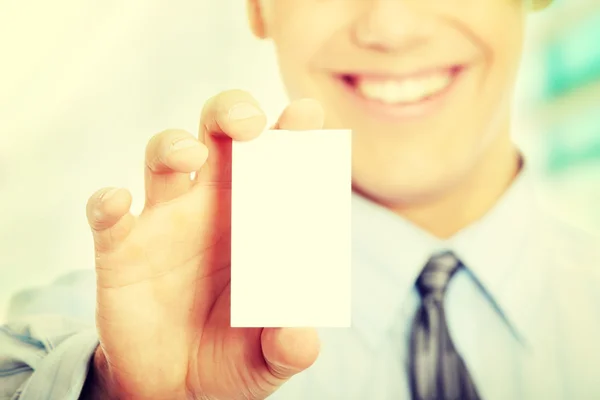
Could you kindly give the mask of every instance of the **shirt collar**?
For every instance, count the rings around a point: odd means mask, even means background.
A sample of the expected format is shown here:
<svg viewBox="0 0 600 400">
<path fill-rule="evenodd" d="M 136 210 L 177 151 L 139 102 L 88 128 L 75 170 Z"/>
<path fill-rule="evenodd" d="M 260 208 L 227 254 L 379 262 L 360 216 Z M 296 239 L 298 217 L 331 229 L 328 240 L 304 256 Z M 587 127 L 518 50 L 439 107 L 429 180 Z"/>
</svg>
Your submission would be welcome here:
<svg viewBox="0 0 600 400">
<path fill-rule="evenodd" d="M 528 295 L 520 290 L 526 288 L 536 264 L 527 262 L 538 215 L 539 205 L 532 179 L 532 172 L 525 162 L 521 171 L 510 187 L 489 212 L 479 220 L 458 233 L 449 240 L 449 246 L 471 273 L 517 337 L 522 341 L 527 341 L 527 327 L 534 296 L 524 297 Z"/>
<path fill-rule="evenodd" d="M 517 178 L 492 209 L 481 219 L 447 240 L 438 239 L 406 220 L 357 194 L 353 194 L 352 205 L 353 273 L 353 319 L 360 322 L 359 328 L 371 344 L 378 345 L 397 319 L 402 305 L 407 300 L 422 269 L 430 257 L 438 251 L 452 250 L 480 284 L 514 332 L 523 340 L 529 311 L 510 288 L 510 284 L 521 266 L 527 238 L 531 231 L 535 208 L 530 172 L 524 165 Z"/>
<path fill-rule="evenodd" d="M 419 274 L 429 258 L 443 243 L 438 239 L 384 208 L 364 198 L 357 194 L 353 194 L 352 204 L 353 294 L 353 320 L 361 324 L 356 326 L 372 346 L 380 345 L 382 338 L 389 330 L 399 314 L 401 306 L 408 297 Z"/>
</svg>

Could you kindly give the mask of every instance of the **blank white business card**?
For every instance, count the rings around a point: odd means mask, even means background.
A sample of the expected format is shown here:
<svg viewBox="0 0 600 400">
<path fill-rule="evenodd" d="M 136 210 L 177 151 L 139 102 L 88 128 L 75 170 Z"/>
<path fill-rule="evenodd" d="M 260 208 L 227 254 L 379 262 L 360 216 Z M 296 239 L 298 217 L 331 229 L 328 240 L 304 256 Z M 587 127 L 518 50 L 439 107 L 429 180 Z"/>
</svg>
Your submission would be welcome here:
<svg viewBox="0 0 600 400">
<path fill-rule="evenodd" d="M 232 143 L 231 322 L 231 327 L 349 327 L 351 322 L 351 132 L 342 130 L 287 131 L 274 130 L 264 132 L 256 140 Z"/>
</svg>

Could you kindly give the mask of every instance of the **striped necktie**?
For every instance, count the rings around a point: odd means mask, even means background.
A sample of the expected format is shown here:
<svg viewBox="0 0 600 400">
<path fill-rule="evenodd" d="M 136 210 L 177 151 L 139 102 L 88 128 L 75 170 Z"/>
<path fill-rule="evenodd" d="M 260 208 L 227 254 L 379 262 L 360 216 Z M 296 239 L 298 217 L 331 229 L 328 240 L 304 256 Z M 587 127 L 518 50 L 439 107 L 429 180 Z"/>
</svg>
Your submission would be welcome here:
<svg viewBox="0 0 600 400">
<path fill-rule="evenodd" d="M 421 303 L 413 321 L 410 346 L 410 385 L 413 400 L 480 400 L 479 396 L 462 359 L 456 351 L 449 334 L 444 311 L 444 299 L 446 288 L 452 277 L 462 265 L 452 252 L 446 252 L 432 257 L 428 262 L 415 283 L 421 298 Z"/>
</svg>

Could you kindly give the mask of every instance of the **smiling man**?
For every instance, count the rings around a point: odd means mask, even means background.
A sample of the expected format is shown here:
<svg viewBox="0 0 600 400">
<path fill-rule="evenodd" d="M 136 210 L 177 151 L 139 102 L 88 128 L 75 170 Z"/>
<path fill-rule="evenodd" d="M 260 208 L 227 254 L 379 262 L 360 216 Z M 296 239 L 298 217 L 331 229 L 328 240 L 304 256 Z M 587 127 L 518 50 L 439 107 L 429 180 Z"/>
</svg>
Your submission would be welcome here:
<svg viewBox="0 0 600 400">
<path fill-rule="evenodd" d="M 354 131 L 353 178 L 358 191 L 389 206 L 414 222 L 440 236 L 447 236 L 481 216 L 507 187 L 517 171 L 517 154 L 509 135 L 509 109 L 513 86 L 519 63 L 526 14 L 522 5 L 515 1 L 428 1 L 421 4 L 405 1 L 321 1 L 273 3 L 270 18 L 264 19 L 264 10 L 251 4 L 251 19 L 257 36 L 271 38 L 276 46 L 283 80 L 292 98 L 308 97 L 318 99 L 326 108 L 326 128 L 350 128 Z M 447 213 L 449 206 L 461 210 L 458 214 Z"/>
<path fill-rule="evenodd" d="M 265 129 L 266 116 L 248 92 L 230 91 L 214 96 L 203 108 L 199 138 L 181 130 L 169 130 L 152 137 L 146 150 L 146 205 L 140 216 L 130 215 L 131 195 L 124 189 L 104 188 L 92 196 L 86 209 L 94 238 L 96 261 L 96 328 L 87 331 L 67 317 L 28 317 L 9 324 L 0 333 L 0 383 L 19 399 L 266 399 L 409 399 L 419 400 L 600 399 L 600 387 L 594 367 L 600 359 L 599 247 L 597 239 L 550 216 L 539 204 L 532 190 L 527 160 L 511 141 L 511 100 L 522 48 L 527 13 L 547 3 L 523 4 L 516 0 L 361 0 L 248 0 L 249 21 L 254 35 L 274 42 L 283 81 L 292 101 L 275 126 L 282 129 L 344 128 L 353 130 L 353 327 L 345 330 L 273 328 L 235 329 L 229 328 L 229 236 L 231 140 L 252 140 Z M 84 277 L 62 285 L 62 291 L 83 290 Z M 36 301 L 50 301 L 55 288 L 35 294 Z"/>
</svg>

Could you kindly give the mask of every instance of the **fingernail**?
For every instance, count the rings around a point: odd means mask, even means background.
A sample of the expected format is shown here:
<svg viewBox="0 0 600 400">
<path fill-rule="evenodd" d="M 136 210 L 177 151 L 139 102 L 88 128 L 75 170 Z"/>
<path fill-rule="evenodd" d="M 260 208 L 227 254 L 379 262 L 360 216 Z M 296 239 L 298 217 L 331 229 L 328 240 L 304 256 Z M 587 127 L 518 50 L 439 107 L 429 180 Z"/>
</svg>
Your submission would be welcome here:
<svg viewBox="0 0 600 400">
<path fill-rule="evenodd" d="M 114 188 L 107 191 L 101 196 L 101 200 L 102 202 L 106 201 L 116 194 L 120 189 L 121 188 Z"/>
<path fill-rule="evenodd" d="M 231 108 L 228 115 L 229 119 L 235 121 L 239 121 L 256 117 L 262 114 L 261 110 L 255 106 L 249 103 L 241 103 Z"/>
<path fill-rule="evenodd" d="M 93 212 L 94 216 L 95 221 L 100 221 L 104 219 L 105 217 L 105 213 L 102 204 L 111 198 L 116 193 L 121 189 L 119 188 L 113 188 L 109 190 L 108 190 L 102 194 L 101 195 L 98 201 L 98 203 Z"/>
<path fill-rule="evenodd" d="M 179 141 L 172 143 L 171 148 L 172 151 L 174 151 L 191 148 L 199 146 L 198 142 L 192 139 L 184 139 Z"/>
</svg>

